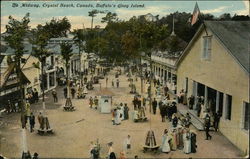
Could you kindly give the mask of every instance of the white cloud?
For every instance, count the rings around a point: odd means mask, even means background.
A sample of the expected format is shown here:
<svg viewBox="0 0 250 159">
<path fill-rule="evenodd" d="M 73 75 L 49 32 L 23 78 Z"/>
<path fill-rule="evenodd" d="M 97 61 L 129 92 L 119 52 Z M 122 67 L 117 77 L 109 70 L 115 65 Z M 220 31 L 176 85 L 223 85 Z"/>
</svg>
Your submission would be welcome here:
<svg viewBox="0 0 250 159">
<path fill-rule="evenodd" d="M 223 12 L 225 9 L 232 7 L 233 6 L 222 6 L 217 8 L 205 10 L 201 10 L 201 12 L 206 14 L 209 13 L 210 14 Z"/>
<path fill-rule="evenodd" d="M 87 16 L 66 16 L 71 24 L 71 30 L 75 29 L 79 29 L 83 28 L 83 22 L 86 29 L 91 27 L 91 17 Z M 47 22 L 49 22 L 52 18 L 53 17 L 48 18 L 44 18 L 38 19 L 40 18 L 34 18 L 30 17 L 30 21 L 29 25 L 31 28 L 35 28 L 38 24 L 42 24 L 43 25 Z M 1 16 L 1 32 L 5 32 L 6 31 L 5 27 L 8 23 L 8 16 Z M 105 27 L 106 25 L 105 23 L 101 23 L 101 17 L 95 17 L 94 20 L 93 26 L 100 25 L 101 27 Z M 52 16 L 57 19 L 61 19 L 65 16 Z M 22 19 L 22 17 L 14 16 L 15 19 L 20 20 Z"/>
<path fill-rule="evenodd" d="M 146 7 L 142 9 L 131 10 L 125 9 L 117 9 L 116 12 L 119 16 L 118 15 L 119 19 L 123 19 L 126 20 L 134 16 L 143 15 L 148 14 L 146 13 L 150 13 L 154 15 L 165 15 L 171 12 L 169 12 L 170 7 L 166 6 L 148 6 L 150 7 Z"/>
<path fill-rule="evenodd" d="M 238 15 L 249 15 L 250 13 L 250 6 L 248 5 L 250 5 L 249 1 L 243 0 L 243 5 L 244 3 L 245 8 L 240 10 L 235 10 L 234 13 Z"/>
</svg>

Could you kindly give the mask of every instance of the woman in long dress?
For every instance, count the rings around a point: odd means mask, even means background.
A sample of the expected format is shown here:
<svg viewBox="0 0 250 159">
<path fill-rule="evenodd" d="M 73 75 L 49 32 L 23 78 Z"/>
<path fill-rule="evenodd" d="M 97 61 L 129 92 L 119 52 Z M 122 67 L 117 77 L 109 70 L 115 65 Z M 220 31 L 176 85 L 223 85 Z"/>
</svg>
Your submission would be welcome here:
<svg viewBox="0 0 250 159">
<path fill-rule="evenodd" d="M 169 142 L 171 139 L 168 135 L 168 131 L 166 128 L 162 137 L 162 147 L 161 145 L 162 149 L 162 152 L 167 153 L 171 151 L 170 149 L 170 145 Z"/>
<path fill-rule="evenodd" d="M 117 109 L 115 112 L 115 124 L 117 125 L 121 124 L 120 111 Z"/>
<path fill-rule="evenodd" d="M 120 104 L 120 108 L 121 120 L 124 120 L 124 107 L 122 103 Z"/>
<path fill-rule="evenodd" d="M 191 151 L 191 134 L 189 130 L 190 129 L 185 129 L 183 134 L 184 148 L 183 149 L 184 153 L 189 154 Z"/>
<path fill-rule="evenodd" d="M 181 127 L 180 126 L 177 130 L 177 148 L 179 149 L 183 149 L 183 128 Z"/>
<path fill-rule="evenodd" d="M 170 140 L 171 146 L 171 150 L 175 151 L 177 148 L 177 134 L 176 129 L 173 129 L 171 135 L 170 134 L 171 138 L 171 142 Z"/>
<path fill-rule="evenodd" d="M 201 104 L 201 107 L 200 118 L 204 119 L 206 115 L 206 109 L 204 104 Z"/>
</svg>

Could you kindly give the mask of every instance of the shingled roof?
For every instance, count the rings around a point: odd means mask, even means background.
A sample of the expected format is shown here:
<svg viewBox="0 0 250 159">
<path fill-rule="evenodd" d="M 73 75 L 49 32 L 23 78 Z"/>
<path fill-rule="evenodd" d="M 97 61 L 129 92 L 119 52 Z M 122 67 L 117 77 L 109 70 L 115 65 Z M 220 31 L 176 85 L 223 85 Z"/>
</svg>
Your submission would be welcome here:
<svg viewBox="0 0 250 159">
<path fill-rule="evenodd" d="M 250 41 L 250 21 L 206 21 L 204 22 L 205 26 L 203 25 L 202 24 L 188 45 L 185 49 L 184 52 L 177 62 L 177 66 L 178 65 L 186 55 L 188 51 L 191 47 L 195 41 L 205 27 L 208 29 L 214 34 L 221 43 L 228 51 L 228 52 L 245 71 L 250 72 Z"/>
<path fill-rule="evenodd" d="M 249 64 L 250 58 L 250 21 L 206 21 L 205 24 L 220 40 L 224 45 L 230 52 L 231 54 L 248 73 L 250 70 L 250 62 Z"/>
</svg>

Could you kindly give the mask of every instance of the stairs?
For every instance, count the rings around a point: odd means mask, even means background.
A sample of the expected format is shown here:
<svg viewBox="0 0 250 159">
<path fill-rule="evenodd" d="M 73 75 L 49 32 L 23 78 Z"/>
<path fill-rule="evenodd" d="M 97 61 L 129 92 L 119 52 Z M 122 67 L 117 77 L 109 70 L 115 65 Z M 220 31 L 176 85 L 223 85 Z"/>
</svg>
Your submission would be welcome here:
<svg viewBox="0 0 250 159">
<path fill-rule="evenodd" d="M 198 130 L 200 131 L 204 131 L 204 121 L 198 117 L 196 115 L 196 111 L 192 110 L 190 110 L 184 106 L 179 104 L 178 107 L 178 112 L 183 115 L 185 116 L 187 112 L 188 113 L 189 113 L 191 117 L 191 122 L 194 127 Z"/>
</svg>

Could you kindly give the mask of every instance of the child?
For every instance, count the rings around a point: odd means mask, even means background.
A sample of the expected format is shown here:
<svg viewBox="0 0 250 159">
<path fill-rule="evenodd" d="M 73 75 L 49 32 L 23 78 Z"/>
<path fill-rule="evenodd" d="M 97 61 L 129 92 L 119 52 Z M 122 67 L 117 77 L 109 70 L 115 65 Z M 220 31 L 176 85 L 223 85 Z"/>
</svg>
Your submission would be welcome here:
<svg viewBox="0 0 250 159">
<path fill-rule="evenodd" d="M 130 136 L 129 134 L 125 140 L 125 142 L 127 154 L 130 153 L 131 149 L 131 141 Z"/>
</svg>

